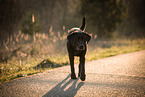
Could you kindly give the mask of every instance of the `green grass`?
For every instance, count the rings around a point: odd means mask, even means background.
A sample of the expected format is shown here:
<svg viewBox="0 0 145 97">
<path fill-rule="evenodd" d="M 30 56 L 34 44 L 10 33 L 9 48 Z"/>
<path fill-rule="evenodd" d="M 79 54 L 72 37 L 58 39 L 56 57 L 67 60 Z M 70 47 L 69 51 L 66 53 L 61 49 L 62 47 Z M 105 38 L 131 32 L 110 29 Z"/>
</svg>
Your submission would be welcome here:
<svg viewBox="0 0 145 97">
<path fill-rule="evenodd" d="M 13 44 L 14 40 L 7 43 L 7 48 L 10 49 L 14 49 L 20 47 L 21 47 L 21 49 L 11 54 L 10 50 L 4 50 L 6 49 L 5 45 L 4 48 L 3 46 L 0 53 L 3 52 L 2 55 L 2 59 L 6 59 L 7 57 L 7 61 L 3 60 L 1 60 L 0 65 L 0 81 L 3 82 L 9 81 L 20 77 L 26 77 L 26 76 L 35 74 L 43 72 L 47 70 L 63 66 L 69 64 L 68 53 L 67 55 L 66 44 L 66 39 L 65 39 L 61 37 L 57 39 L 55 38 L 55 42 L 52 37 L 49 39 L 45 37 L 44 38 L 39 37 L 36 42 L 37 43 L 33 43 L 33 41 L 29 40 L 30 39 L 24 40 L 23 38 L 17 42 L 15 42 L 15 47 Z M 121 40 L 122 39 L 112 40 L 107 40 L 109 41 L 101 40 L 94 40 L 92 39 L 89 44 L 88 46 L 88 50 L 86 56 L 86 61 L 96 60 L 99 59 L 103 58 L 117 55 L 121 54 L 126 53 L 137 51 L 145 49 L 145 39 L 141 39 L 129 40 L 125 39 Z M 79 59 L 80 58 L 76 58 L 74 63 L 78 63 Z"/>
<path fill-rule="evenodd" d="M 115 47 L 100 49 L 102 48 L 97 49 L 100 51 L 96 52 L 98 51 L 93 51 L 94 53 L 89 52 L 91 53 L 87 55 L 86 60 L 88 61 L 95 60 L 107 57 L 109 57 L 121 54 L 126 53 L 137 51 L 145 49 L 145 47 L 141 47 L 129 46 L 128 47 L 125 46 L 121 47 Z"/>
<path fill-rule="evenodd" d="M 117 55 L 126 53 L 133 52 L 141 50 L 144 50 L 145 48 L 145 40 L 143 39 L 138 39 L 134 40 L 118 40 L 114 42 L 112 41 L 108 41 L 111 43 L 105 44 L 110 47 L 102 47 L 104 48 L 100 47 L 96 47 L 96 49 L 89 50 L 87 54 L 86 59 L 88 61 L 95 60 L 107 57 L 109 57 Z"/>
</svg>

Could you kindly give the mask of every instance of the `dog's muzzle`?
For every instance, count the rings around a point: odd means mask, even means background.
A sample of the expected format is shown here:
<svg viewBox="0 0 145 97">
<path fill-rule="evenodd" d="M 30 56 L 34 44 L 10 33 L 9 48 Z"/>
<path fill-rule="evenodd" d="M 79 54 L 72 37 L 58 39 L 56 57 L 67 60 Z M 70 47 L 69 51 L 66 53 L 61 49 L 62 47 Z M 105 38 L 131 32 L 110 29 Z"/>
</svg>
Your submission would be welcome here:
<svg viewBox="0 0 145 97">
<path fill-rule="evenodd" d="M 78 46 L 76 46 L 76 50 L 79 51 L 85 50 L 85 45 L 81 44 Z"/>
</svg>

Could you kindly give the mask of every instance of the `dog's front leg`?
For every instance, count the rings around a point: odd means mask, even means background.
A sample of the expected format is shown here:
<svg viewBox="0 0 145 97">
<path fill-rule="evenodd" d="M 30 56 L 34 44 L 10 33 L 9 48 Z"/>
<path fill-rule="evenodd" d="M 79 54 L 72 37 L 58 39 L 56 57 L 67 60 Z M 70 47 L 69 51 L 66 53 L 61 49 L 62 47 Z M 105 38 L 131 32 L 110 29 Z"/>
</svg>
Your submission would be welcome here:
<svg viewBox="0 0 145 97">
<path fill-rule="evenodd" d="M 80 56 L 80 58 L 79 71 L 80 78 L 83 82 L 85 79 L 85 57 L 84 56 Z"/>
<path fill-rule="evenodd" d="M 74 56 L 70 55 L 69 56 L 71 69 L 71 79 L 77 79 L 75 74 L 74 63 Z"/>
</svg>

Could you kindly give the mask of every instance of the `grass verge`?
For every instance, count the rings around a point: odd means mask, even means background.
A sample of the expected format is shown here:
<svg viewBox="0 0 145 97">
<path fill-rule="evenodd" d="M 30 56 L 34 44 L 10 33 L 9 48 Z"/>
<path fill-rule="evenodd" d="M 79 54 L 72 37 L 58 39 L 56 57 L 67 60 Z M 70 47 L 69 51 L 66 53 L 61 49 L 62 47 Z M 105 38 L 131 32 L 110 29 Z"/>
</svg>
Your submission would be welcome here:
<svg viewBox="0 0 145 97">
<path fill-rule="evenodd" d="M 43 72 L 47 70 L 63 66 L 69 64 L 68 55 L 65 46 L 63 47 L 58 51 L 55 51 L 60 47 L 56 47 L 60 44 L 59 43 L 57 44 L 57 40 L 56 43 L 57 45 L 53 45 L 52 47 L 51 44 L 44 44 L 36 43 L 37 44 L 36 48 L 34 44 L 32 45 L 29 44 L 30 48 L 27 47 L 17 52 L 18 54 L 12 56 L 8 61 L 0 62 L 0 81 L 3 82 L 12 80 L 20 77 L 24 77 L 38 73 Z M 117 55 L 121 54 L 126 53 L 137 51 L 145 49 L 145 39 L 125 40 L 127 39 L 121 40 L 117 39 L 119 40 L 110 40 L 106 41 L 102 40 L 92 40 L 89 45 L 88 47 L 88 51 L 86 57 L 86 61 L 96 60 L 99 59 L 103 58 Z M 51 50 L 53 48 L 53 52 L 47 51 L 46 50 L 51 46 Z M 76 63 L 78 63 L 78 59 L 79 61 L 78 57 L 75 62 Z M 63 44 L 60 45 L 65 45 L 65 41 Z M 55 48 L 57 49 L 54 50 L 54 47 Z M 19 57 L 17 56 L 21 56 L 21 57 Z M 24 57 L 22 57 L 22 56 L 26 56 Z"/>
</svg>

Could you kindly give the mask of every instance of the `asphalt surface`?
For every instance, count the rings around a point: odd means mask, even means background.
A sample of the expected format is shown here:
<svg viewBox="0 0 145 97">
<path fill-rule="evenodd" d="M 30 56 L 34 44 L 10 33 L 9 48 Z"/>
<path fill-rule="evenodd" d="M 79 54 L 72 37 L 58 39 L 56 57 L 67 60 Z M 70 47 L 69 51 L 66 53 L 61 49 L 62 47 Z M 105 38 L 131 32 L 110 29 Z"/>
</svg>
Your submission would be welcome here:
<svg viewBox="0 0 145 97">
<path fill-rule="evenodd" d="M 113 97 L 120 96 L 127 96 L 131 97 L 133 96 L 144 97 L 145 95 L 145 50 L 135 52 L 106 58 L 92 61 L 90 62 L 86 62 L 86 80 L 82 82 L 79 78 L 75 80 L 70 79 L 70 67 L 66 66 L 46 71 L 47 72 L 37 74 L 23 78 L 20 78 L 9 82 L 1 83 L 0 86 L 0 97 L 75 97 L 104 97 L 109 96 Z M 78 66 L 77 64 L 75 65 L 76 71 L 76 76 L 78 71 Z"/>
</svg>

